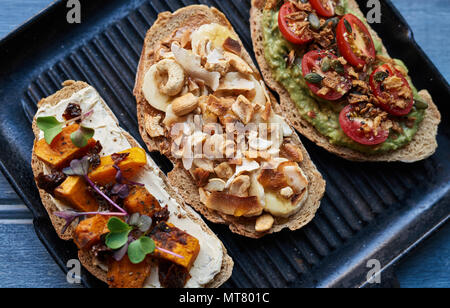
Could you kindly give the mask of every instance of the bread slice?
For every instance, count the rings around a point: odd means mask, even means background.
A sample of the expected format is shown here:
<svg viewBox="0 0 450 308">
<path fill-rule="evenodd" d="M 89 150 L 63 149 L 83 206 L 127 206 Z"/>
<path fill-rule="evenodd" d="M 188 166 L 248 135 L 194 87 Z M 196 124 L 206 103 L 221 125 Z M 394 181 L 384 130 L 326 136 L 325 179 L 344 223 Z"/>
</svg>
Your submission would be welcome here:
<svg viewBox="0 0 450 308">
<path fill-rule="evenodd" d="M 426 111 L 425 117 L 412 141 L 404 147 L 393 152 L 377 155 L 369 155 L 344 147 L 331 144 L 326 137 L 319 133 L 312 125 L 302 118 L 297 107 L 284 87 L 273 78 L 270 68 L 266 61 L 264 53 L 262 23 L 263 9 L 267 0 L 252 0 L 250 24 L 253 43 L 255 54 L 263 76 L 268 86 L 280 95 L 280 105 L 284 115 L 290 119 L 296 129 L 303 135 L 318 145 L 335 154 L 349 160 L 356 161 L 380 161 L 391 162 L 398 161 L 410 163 L 425 159 L 434 154 L 437 148 L 437 144 L 436 137 L 439 124 L 441 120 L 441 116 L 430 95 L 426 89 L 419 92 L 422 99 L 428 103 L 429 107 Z M 348 5 L 363 16 L 357 3 L 353 0 L 348 0 Z M 368 28 L 374 38 L 379 38 L 376 32 L 370 27 Z M 385 47 L 383 46 L 384 51 L 386 51 Z"/>
<path fill-rule="evenodd" d="M 43 190 L 39 189 L 42 202 L 47 211 L 55 229 L 61 239 L 66 240 L 72 240 L 75 224 L 74 222 L 63 235 L 61 231 L 65 224 L 64 220 L 52 214 L 58 209 L 51 196 Z M 79 81 L 67 81 L 63 83 L 64 88 L 52 95 L 41 100 L 38 104 L 39 107 L 46 104 L 51 105 L 57 105 L 61 100 L 70 98 L 75 93 L 89 86 L 89 84 Z M 188 217 L 197 224 L 200 225 L 203 231 L 216 238 L 217 237 L 209 228 L 206 224 L 189 206 L 185 204 L 176 190 L 169 185 L 167 178 L 160 170 L 159 175 L 163 180 L 165 185 L 164 189 L 169 193 L 186 212 Z M 226 248 L 222 245 L 223 258 L 221 271 L 206 287 L 218 287 L 228 280 L 232 273 L 234 262 L 228 254 Z M 106 283 L 106 272 L 99 267 L 95 265 L 94 258 L 90 252 L 86 252 L 79 250 L 79 260 L 88 271 L 96 277 Z M 43 171 L 44 165 L 36 156 L 33 149 L 32 159 L 31 163 L 33 172 L 35 177 Z M 127 140 L 133 147 L 139 147 L 138 143 L 129 133 L 124 133 Z M 35 145 L 38 139 L 40 131 L 36 124 L 36 117 L 33 121 L 33 131 L 35 135 Z M 111 110 L 107 110 L 110 115 L 115 117 Z"/>
<path fill-rule="evenodd" d="M 183 199 L 192 206 L 206 218 L 212 222 L 228 225 L 232 232 L 252 238 L 258 238 L 270 233 L 278 232 L 285 228 L 292 230 L 297 230 L 311 221 L 320 205 L 320 201 L 325 191 L 325 182 L 303 146 L 297 135 L 293 137 L 294 141 L 302 150 L 304 157 L 301 167 L 309 179 L 309 197 L 299 212 L 288 218 L 276 218 L 274 226 L 269 232 L 259 233 L 255 231 L 255 218 L 238 218 L 207 209 L 201 202 L 198 191 L 198 187 L 194 184 L 190 175 L 170 154 L 170 143 L 164 137 L 152 138 L 148 135 L 145 129 L 145 115 L 152 115 L 163 114 L 150 106 L 142 93 L 143 76 L 154 62 L 154 47 L 181 26 L 197 28 L 204 24 L 217 23 L 227 27 L 234 32 L 230 23 L 224 15 L 216 9 L 201 5 L 194 5 L 180 9 L 174 13 L 166 12 L 160 14 L 156 22 L 147 33 L 139 65 L 134 93 L 137 101 L 137 113 L 140 132 L 150 151 L 159 151 L 168 156 L 175 165 L 174 170 L 168 174 L 170 183 L 177 188 Z M 242 58 L 256 70 L 249 54 L 244 49 Z M 273 96 L 271 96 L 273 108 L 277 114 L 281 111 L 278 104 Z"/>
</svg>

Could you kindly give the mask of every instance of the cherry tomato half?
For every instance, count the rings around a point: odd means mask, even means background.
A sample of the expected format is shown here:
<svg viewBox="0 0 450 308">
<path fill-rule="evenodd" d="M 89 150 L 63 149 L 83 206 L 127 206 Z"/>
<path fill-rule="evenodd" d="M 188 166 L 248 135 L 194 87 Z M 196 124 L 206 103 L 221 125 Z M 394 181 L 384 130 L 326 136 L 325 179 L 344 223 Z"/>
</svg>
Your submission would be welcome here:
<svg viewBox="0 0 450 308">
<path fill-rule="evenodd" d="M 336 60 L 337 58 L 335 55 L 324 51 L 314 50 L 307 53 L 303 56 L 302 63 L 302 73 L 304 77 L 310 73 L 317 73 L 323 77 L 326 73 L 322 71 L 321 64 L 322 59 L 328 57 L 332 60 Z M 342 97 L 351 89 L 352 85 L 349 78 L 348 73 L 348 65 L 344 66 L 345 74 L 341 76 L 341 82 L 339 85 L 340 91 L 332 90 L 325 95 L 317 93 L 323 87 L 319 84 L 316 84 L 307 82 L 308 86 L 314 94 L 324 99 L 332 101 L 338 100 Z"/>
<path fill-rule="evenodd" d="M 410 113 L 414 103 L 412 90 L 408 82 L 402 73 L 389 64 L 385 64 L 380 66 L 371 74 L 370 79 L 370 84 L 372 91 L 378 99 L 379 106 L 387 112 L 393 115 L 398 116 L 404 116 Z M 401 79 L 403 86 L 406 91 L 408 99 L 403 98 L 399 96 L 399 89 L 390 89 L 390 90 L 382 88 L 383 81 L 377 81 L 375 76 L 381 73 L 386 73 L 383 79 L 389 76 L 395 76 Z M 394 105 L 398 100 L 403 100 L 404 108 Z"/>
<path fill-rule="evenodd" d="M 288 20 L 286 16 L 287 16 L 297 11 L 297 10 L 291 2 L 286 2 L 281 8 L 279 12 L 278 21 L 279 28 L 284 37 L 290 42 L 294 44 L 304 44 L 309 42 L 313 39 L 311 35 L 306 31 L 300 36 L 295 32 L 296 28 L 295 23 Z"/>
<path fill-rule="evenodd" d="M 335 14 L 335 8 L 336 4 L 334 1 L 328 0 L 309 0 L 310 3 L 313 9 L 320 15 L 324 17 L 333 17 Z"/>
<path fill-rule="evenodd" d="M 368 134 L 363 132 L 361 128 L 363 119 L 352 118 L 351 114 L 353 113 L 353 105 L 348 105 L 341 111 L 339 119 L 340 125 L 346 135 L 356 142 L 365 145 L 375 145 L 380 144 L 386 141 L 389 136 L 389 130 L 384 130 L 379 126 L 376 137 L 372 131 Z"/>
<path fill-rule="evenodd" d="M 338 24 L 336 30 L 337 43 L 339 51 L 346 60 L 353 66 L 359 69 L 363 69 L 365 65 L 372 62 L 376 56 L 376 52 L 372 37 L 367 28 L 361 20 L 352 14 L 345 14 Z"/>
</svg>

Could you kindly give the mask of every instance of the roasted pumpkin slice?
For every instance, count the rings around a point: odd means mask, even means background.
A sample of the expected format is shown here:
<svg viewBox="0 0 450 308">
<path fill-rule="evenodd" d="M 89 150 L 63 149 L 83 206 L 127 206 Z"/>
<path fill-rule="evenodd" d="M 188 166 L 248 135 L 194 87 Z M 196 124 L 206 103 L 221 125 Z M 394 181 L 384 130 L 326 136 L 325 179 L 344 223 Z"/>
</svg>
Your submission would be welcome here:
<svg viewBox="0 0 450 308">
<path fill-rule="evenodd" d="M 162 209 L 157 199 L 151 194 L 148 191 L 145 187 L 135 186 L 130 192 L 129 196 L 124 199 L 124 207 L 126 211 L 130 214 L 138 213 L 144 215 L 151 217 L 159 210 Z"/>
<path fill-rule="evenodd" d="M 121 261 L 117 261 L 112 258 L 111 257 L 108 265 L 107 282 L 110 288 L 142 288 L 145 282 L 150 275 L 151 271 L 151 259 L 148 257 L 142 262 L 138 264 L 134 264 L 129 260 L 128 255 L 125 255 Z"/>
<path fill-rule="evenodd" d="M 147 164 L 147 157 L 145 151 L 141 148 L 136 147 L 117 153 L 118 154 L 128 154 L 128 156 L 118 163 L 118 167 L 119 166 L 123 174 L 127 179 L 131 179 L 137 174 L 138 174 L 142 167 Z M 101 158 L 101 161 L 99 166 L 89 174 L 89 178 L 96 183 L 100 185 L 105 185 L 114 182 L 117 171 L 114 167 L 115 162 L 114 162 L 112 154 L 111 156 L 106 156 Z"/>
<path fill-rule="evenodd" d="M 79 148 L 74 145 L 71 140 L 71 134 L 79 129 L 79 124 L 74 124 L 64 128 L 60 134 L 55 137 L 51 144 L 47 144 L 44 138 L 36 142 L 35 149 L 35 153 L 38 158 L 45 163 L 55 169 L 59 170 L 68 166 L 73 159 L 77 159 L 82 157 L 97 143 L 92 137 L 88 142 L 87 147 Z"/>
<path fill-rule="evenodd" d="M 181 256 L 182 258 L 173 255 L 156 248 L 152 256 L 170 261 L 183 267 L 189 271 L 198 256 L 200 249 L 199 240 L 169 223 L 163 222 L 156 226 L 151 233 L 151 237 L 155 242 L 156 246 Z"/>
<path fill-rule="evenodd" d="M 85 180 L 85 179 L 79 176 L 69 176 L 62 184 L 55 189 L 54 193 L 56 199 L 62 201 L 67 205 L 81 212 L 90 212 L 97 211 L 99 206 L 98 202 L 96 199 L 88 189 L 88 185 Z"/>
<path fill-rule="evenodd" d="M 90 249 L 94 245 L 101 241 L 101 237 L 109 232 L 107 225 L 110 217 L 99 215 L 97 215 L 90 218 L 84 220 L 78 224 L 75 230 L 74 237 L 74 242 L 79 249 L 83 250 Z"/>
</svg>

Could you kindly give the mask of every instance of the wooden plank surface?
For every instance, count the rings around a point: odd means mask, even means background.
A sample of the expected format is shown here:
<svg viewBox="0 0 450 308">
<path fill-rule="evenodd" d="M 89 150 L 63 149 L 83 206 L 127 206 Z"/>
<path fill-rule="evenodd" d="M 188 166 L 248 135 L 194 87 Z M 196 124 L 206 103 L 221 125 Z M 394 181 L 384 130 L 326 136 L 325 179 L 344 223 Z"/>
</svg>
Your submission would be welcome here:
<svg viewBox="0 0 450 308">
<path fill-rule="evenodd" d="M 0 175 L 0 287 L 74 287 L 66 282 L 65 276 L 55 264 L 35 234 L 31 221 L 31 215 L 1 174 Z M 450 77 L 450 53 L 447 45 L 450 26 L 450 1 L 444 0 L 395 0 L 394 3 L 411 26 L 417 41 L 443 74 L 448 81 Z M 400 283 L 404 287 L 450 287 L 450 268 L 449 264 L 450 248 L 450 226 L 447 225 L 402 263 L 397 272 Z M 1 0 L 0 5 L 0 39 L 53 1 L 47 0 Z"/>
</svg>

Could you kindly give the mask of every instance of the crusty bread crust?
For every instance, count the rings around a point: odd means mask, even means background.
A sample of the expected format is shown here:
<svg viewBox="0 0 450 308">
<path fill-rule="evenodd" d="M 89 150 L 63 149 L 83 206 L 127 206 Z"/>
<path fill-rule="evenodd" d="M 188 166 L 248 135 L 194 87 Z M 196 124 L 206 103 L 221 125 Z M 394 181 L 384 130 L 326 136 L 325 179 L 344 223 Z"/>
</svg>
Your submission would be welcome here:
<svg viewBox="0 0 450 308">
<path fill-rule="evenodd" d="M 234 32 L 232 26 L 223 14 L 216 9 L 201 5 L 193 5 L 179 10 L 173 13 L 167 12 L 160 14 L 157 20 L 148 32 L 146 36 L 139 66 L 134 93 L 136 97 L 140 132 L 150 151 L 160 151 L 169 157 L 175 166 L 168 176 L 171 184 L 176 187 L 185 201 L 192 206 L 206 218 L 212 222 L 228 225 L 232 232 L 251 238 L 259 238 L 270 233 L 278 232 L 285 228 L 296 230 L 310 222 L 314 217 L 325 191 L 325 182 L 310 158 L 297 135 L 294 134 L 293 141 L 301 147 L 305 160 L 300 164 L 309 179 L 309 197 L 299 212 L 288 218 L 276 218 L 273 228 L 265 233 L 259 233 L 255 231 L 255 218 L 238 218 L 207 209 L 200 200 L 198 188 L 194 183 L 188 171 L 183 168 L 170 154 L 168 141 L 164 138 L 152 138 L 145 132 L 145 114 L 154 115 L 160 113 L 149 105 L 144 97 L 141 89 L 145 73 L 154 62 L 153 55 L 153 48 L 180 26 L 196 28 L 204 24 L 217 23 L 225 26 Z M 249 54 L 244 49 L 243 58 L 257 71 Z M 273 108 L 277 114 L 281 112 L 275 98 L 271 95 Z"/>
<path fill-rule="evenodd" d="M 326 137 L 321 134 L 309 123 L 302 117 L 296 105 L 285 88 L 279 83 L 272 78 L 271 70 L 265 59 L 263 41 L 262 20 L 263 10 L 266 0 L 252 0 L 251 15 L 250 22 L 252 39 L 257 61 L 260 67 L 263 76 L 268 86 L 279 94 L 280 98 L 280 105 L 284 115 L 291 121 L 296 129 L 303 135 L 318 145 L 335 154 L 349 160 L 356 161 L 381 161 L 390 162 L 399 161 L 409 163 L 419 161 L 425 159 L 434 154 L 437 148 L 437 144 L 436 137 L 439 124 L 441 120 L 441 116 L 428 91 L 424 90 L 420 91 L 419 95 L 428 103 L 429 107 L 426 111 L 425 117 L 412 141 L 404 147 L 393 152 L 377 155 L 368 155 L 352 150 L 348 148 L 331 144 Z M 353 0 L 348 0 L 348 5 L 354 10 L 362 14 L 357 3 Z M 377 34 L 370 26 L 369 29 L 374 37 L 379 38 Z M 386 51 L 384 45 L 382 50 Z"/>
<path fill-rule="evenodd" d="M 61 231 L 65 224 L 64 220 L 52 214 L 58 210 L 50 195 L 43 190 L 39 189 L 42 202 L 47 211 L 52 222 L 60 238 L 64 240 L 72 240 L 75 227 L 75 222 L 63 235 Z M 64 88 L 52 95 L 41 100 L 38 104 L 39 107 L 45 104 L 54 105 L 58 104 L 61 100 L 69 98 L 75 93 L 89 86 L 87 83 L 79 81 L 67 81 L 63 83 Z M 166 176 L 159 170 L 159 175 L 163 180 L 165 185 L 165 189 L 181 206 L 186 212 L 188 217 L 197 224 L 200 225 L 203 231 L 216 238 L 218 237 L 213 233 L 202 219 L 193 214 L 193 210 L 183 202 L 179 194 L 169 184 Z M 218 287 L 228 280 L 232 273 L 234 262 L 228 254 L 226 249 L 221 242 L 223 254 L 223 258 L 221 271 L 207 287 L 212 288 Z M 94 264 L 94 256 L 89 252 L 85 252 L 80 250 L 78 254 L 80 261 L 87 270 L 96 277 L 106 283 L 106 277 L 107 273 Z M 35 177 L 43 171 L 44 163 L 37 158 L 33 150 L 31 166 Z M 125 136 L 132 147 L 139 147 L 137 141 L 130 135 L 124 132 Z M 36 124 L 36 117 L 33 122 L 33 131 L 35 135 L 35 145 L 39 137 L 39 129 Z M 112 116 L 114 116 L 111 110 L 107 112 Z"/>
</svg>

